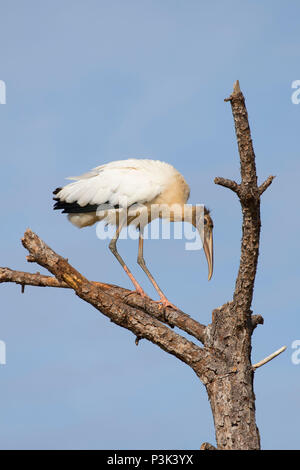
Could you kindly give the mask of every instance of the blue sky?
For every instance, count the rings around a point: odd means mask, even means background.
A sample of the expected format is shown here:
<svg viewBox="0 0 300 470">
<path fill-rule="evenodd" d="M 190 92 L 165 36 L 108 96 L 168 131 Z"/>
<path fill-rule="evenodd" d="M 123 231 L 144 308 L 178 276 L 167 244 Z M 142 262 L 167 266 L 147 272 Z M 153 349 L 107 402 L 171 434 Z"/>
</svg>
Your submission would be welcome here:
<svg viewBox="0 0 300 470">
<path fill-rule="evenodd" d="M 65 217 L 52 210 L 52 190 L 63 183 L 66 176 L 82 173 L 105 162 L 132 157 L 161 159 L 172 164 L 183 173 L 191 188 L 190 202 L 208 204 L 214 220 L 215 268 L 213 279 L 207 283 L 207 268 L 203 252 L 185 251 L 184 240 L 150 240 L 145 242 L 145 257 L 151 270 L 171 301 L 203 323 L 210 323 L 212 310 L 231 299 L 239 260 L 241 232 L 241 210 L 233 193 L 212 183 L 215 176 L 239 179 L 239 162 L 230 105 L 222 100 L 231 93 L 234 81 L 238 78 L 246 98 L 256 155 L 259 182 L 272 173 L 277 177 L 262 199 L 262 235 L 253 311 L 264 316 L 265 323 L 254 332 L 252 358 L 255 363 L 285 344 L 288 351 L 255 373 L 257 420 L 264 449 L 299 449 L 299 420 L 300 366 L 292 363 L 292 341 L 300 339 L 299 318 L 299 233 L 298 202 L 300 105 L 291 104 L 292 82 L 299 79 L 299 3 L 295 1 L 197 1 L 193 0 L 133 1 L 1 1 L 0 56 L 0 77 L 7 85 L 7 105 L 0 105 L 1 192 L 2 210 L 1 265 L 34 272 L 43 268 L 28 265 L 20 239 L 26 228 L 30 228 L 90 279 L 114 283 L 130 288 L 130 282 L 108 250 L 107 242 L 97 239 L 95 227 L 79 230 L 68 223 Z M 190 368 L 144 340 L 136 347 L 133 334 L 116 326 L 69 291 L 27 287 L 23 296 L 18 285 L 1 285 L 0 340 L 7 342 L 7 364 L 0 366 L 0 446 L 4 449 L 198 449 L 203 441 L 215 442 L 212 416 L 204 388 Z M 120 240 L 120 251 L 148 293 L 156 298 L 151 286 L 136 263 L 137 241 Z"/>
</svg>

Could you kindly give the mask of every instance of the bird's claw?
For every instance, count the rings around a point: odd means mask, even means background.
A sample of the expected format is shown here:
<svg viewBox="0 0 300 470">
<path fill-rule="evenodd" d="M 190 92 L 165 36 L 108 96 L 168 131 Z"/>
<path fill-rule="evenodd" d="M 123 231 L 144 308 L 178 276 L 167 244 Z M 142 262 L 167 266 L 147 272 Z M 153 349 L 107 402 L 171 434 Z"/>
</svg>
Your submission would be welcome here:
<svg viewBox="0 0 300 470">
<path fill-rule="evenodd" d="M 157 304 L 159 304 L 160 307 L 164 309 L 167 308 L 171 308 L 178 311 L 180 309 L 169 301 L 166 297 L 161 297 L 160 300 L 154 301 L 153 302 Z M 127 295 L 138 294 L 145 299 L 152 300 L 143 290 L 142 288 L 135 287 L 137 288 L 133 291 L 132 291 Z"/>
<path fill-rule="evenodd" d="M 164 297 L 157 301 L 154 301 L 155 303 L 160 304 L 163 308 L 167 308 L 167 307 L 171 308 L 175 310 L 179 310 L 179 308 L 170 302 L 169 302 L 167 298 Z"/>
<path fill-rule="evenodd" d="M 137 289 L 136 288 L 135 293 L 139 294 L 142 298 L 145 298 L 150 299 L 150 297 L 141 289 Z"/>
<path fill-rule="evenodd" d="M 126 295 L 125 294 L 125 298 L 129 297 L 129 296 L 137 294 L 141 296 L 142 298 L 151 300 L 149 296 L 141 289 L 136 288 L 135 290 L 131 291 Z"/>
</svg>

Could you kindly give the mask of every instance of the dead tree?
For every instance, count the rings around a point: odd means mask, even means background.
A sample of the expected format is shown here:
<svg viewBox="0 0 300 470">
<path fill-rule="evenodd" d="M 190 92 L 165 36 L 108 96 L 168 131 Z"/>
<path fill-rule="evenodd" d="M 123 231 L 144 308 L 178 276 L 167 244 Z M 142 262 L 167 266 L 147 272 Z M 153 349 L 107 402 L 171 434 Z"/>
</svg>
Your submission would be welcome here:
<svg viewBox="0 0 300 470">
<path fill-rule="evenodd" d="M 23 292 L 25 285 L 73 289 L 77 296 L 89 303 L 116 324 L 131 331 L 136 337 L 136 343 L 143 338 L 152 342 L 168 353 L 175 356 L 193 369 L 206 388 L 209 398 L 214 419 L 217 445 L 217 449 L 260 449 L 260 438 L 255 419 L 255 399 L 253 383 L 255 369 L 281 352 L 283 348 L 254 366 L 251 363 L 251 337 L 256 326 L 263 323 L 263 318 L 259 315 L 252 315 L 251 306 L 259 251 L 260 229 L 260 198 L 275 177 L 271 176 L 258 187 L 254 154 L 244 97 L 236 81 L 232 95 L 226 101 L 231 103 L 240 158 L 241 183 L 219 177 L 215 178 L 215 183 L 232 190 L 239 199 L 243 215 L 242 236 L 240 264 L 232 300 L 212 311 L 212 323 L 206 326 L 200 323 L 181 311 L 170 308 L 163 309 L 152 300 L 143 298 L 138 294 L 118 286 L 88 280 L 67 262 L 69 261 L 57 254 L 29 229 L 25 232 L 22 243 L 29 253 L 27 260 L 38 264 L 50 272 L 53 276 L 16 271 L 6 268 L 0 268 L 0 283 L 11 282 L 20 284 Z M 190 340 L 172 330 L 175 326 L 192 336 Z M 201 449 L 213 449 L 212 445 L 204 443 Z"/>
</svg>

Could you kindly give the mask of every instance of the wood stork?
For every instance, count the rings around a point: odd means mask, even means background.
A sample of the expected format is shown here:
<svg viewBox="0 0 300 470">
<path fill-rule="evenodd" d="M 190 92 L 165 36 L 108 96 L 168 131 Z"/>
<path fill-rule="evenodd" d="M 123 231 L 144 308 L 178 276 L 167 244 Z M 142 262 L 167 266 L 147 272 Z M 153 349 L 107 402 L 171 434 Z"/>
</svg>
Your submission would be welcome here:
<svg viewBox="0 0 300 470">
<path fill-rule="evenodd" d="M 55 201 L 54 210 L 61 209 L 63 213 L 67 213 L 70 222 L 80 228 L 92 225 L 98 221 L 103 220 L 107 223 L 116 225 L 116 232 L 109 245 L 110 249 L 130 278 L 139 294 L 147 296 L 128 268 L 117 250 L 116 244 L 122 228 L 131 224 L 135 225 L 139 231 L 139 244 L 137 261 L 148 277 L 159 294 L 162 305 L 175 307 L 167 299 L 146 266 L 143 255 L 143 233 L 145 226 L 155 218 L 165 218 L 171 222 L 180 221 L 190 222 L 201 233 L 201 229 L 199 219 L 196 215 L 196 206 L 186 205 L 190 193 L 190 189 L 183 176 L 172 166 L 168 163 L 146 159 L 127 159 L 129 160 L 115 161 L 99 166 L 80 176 L 68 178 L 75 181 L 63 187 L 58 188 L 53 192 Z M 213 223 L 208 210 L 204 206 L 204 216 L 202 220 L 202 236 L 203 246 L 208 265 L 208 280 L 210 280 L 213 270 Z M 158 209 L 154 212 L 152 207 L 168 207 L 168 211 Z"/>
</svg>

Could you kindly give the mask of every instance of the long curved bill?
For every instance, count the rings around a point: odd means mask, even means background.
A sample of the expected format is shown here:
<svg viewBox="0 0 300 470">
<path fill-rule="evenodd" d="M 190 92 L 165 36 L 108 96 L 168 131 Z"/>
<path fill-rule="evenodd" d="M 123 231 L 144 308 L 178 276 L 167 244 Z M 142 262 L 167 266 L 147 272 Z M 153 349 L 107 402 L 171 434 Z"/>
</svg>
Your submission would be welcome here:
<svg viewBox="0 0 300 470">
<path fill-rule="evenodd" d="M 204 240 L 203 246 L 208 265 L 208 280 L 210 280 L 212 276 L 213 272 L 213 236 L 212 229 L 209 234 Z"/>
</svg>

